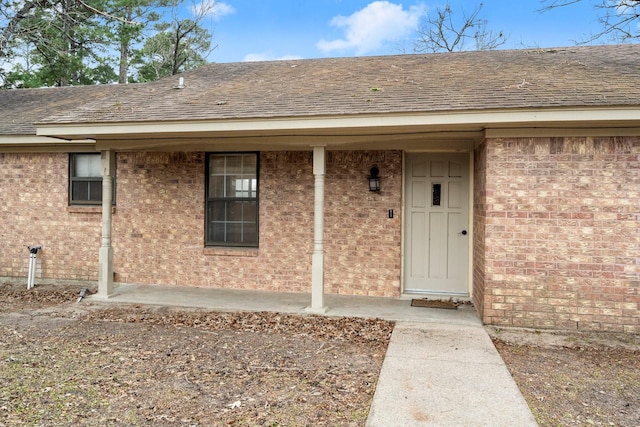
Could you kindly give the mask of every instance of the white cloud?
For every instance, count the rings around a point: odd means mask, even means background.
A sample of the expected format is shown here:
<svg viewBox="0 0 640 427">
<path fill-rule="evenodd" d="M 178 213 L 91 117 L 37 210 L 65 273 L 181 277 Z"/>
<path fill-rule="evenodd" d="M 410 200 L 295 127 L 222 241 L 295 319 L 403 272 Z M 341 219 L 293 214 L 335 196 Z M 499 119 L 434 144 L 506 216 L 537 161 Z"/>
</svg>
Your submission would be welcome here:
<svg viewBox="0 0 640 427">
<path fill-rule="evenodd" d="M 285 55 L 277 57 L 268 52 L 264 52 L 262 53 L 252 53 L 248 54 L 243 58 L 243 62 L 253 62 L 266 61 L 287 60 L 295 60 L 304 59 L 300 56 L 294 55 Z"/>
<path fill-rule="evenodd" d="M 418 27 L 420 19 L 426 12 L 426 7 L 421 4 L 413 6 L 406 11 L 401 4 L 395 4 L 388 1 L 375 1 L 349 16 L 337 16 L 332 19 L 330 25 L 343 29 L 344 33 L 344 38 L 328 41 L 321 39 L 316 46 L 323 51 L 328 52 L 338 50 L 348 50 L 355 49 L 357 56 L 379 49 L 385 42 L 399 40 L 407 36 Z"/>
<path fill-rule="evenodd" d="M 213 9 L 214 11 L 214 15 L 219 18 L 228 15 L 235 13 L 235 9 L 230 5 L 226 3 L 222 2 L 216 2 Z"/>
<path fill-rule="evenodd" d="M 220 20 L 224 16 L 229 15 L 235 13 L 235 9 L 230 5 L 226 3 L 213 0 L 204 0 L 199 3 L 194 5 L 191 9 L 192 14 L 197 15 L 205 15 L 213 17 L 216 21 Z"/>
</svg>

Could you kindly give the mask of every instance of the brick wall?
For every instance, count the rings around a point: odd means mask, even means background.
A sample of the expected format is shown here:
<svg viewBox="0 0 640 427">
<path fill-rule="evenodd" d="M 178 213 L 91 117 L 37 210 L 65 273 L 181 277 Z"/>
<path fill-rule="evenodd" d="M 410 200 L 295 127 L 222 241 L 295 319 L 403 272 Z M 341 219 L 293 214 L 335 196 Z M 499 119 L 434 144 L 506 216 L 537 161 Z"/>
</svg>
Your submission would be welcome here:
<svg viewBox="0 0 640 427">
<path fill-rule="evenodd" d="M 402 155 L 401 151 L 338 151 L 328 152 L 327 163 L 325 218 L 325 246 L 326 256 L 325 289 L 331 293 L 395 297 L 400 296 L 401 246 L 401 227 Z M 367 177 L 373 164 L 380 169 L 381 189 L 379 193 L 369 191 Z M 389 218 L 389 209 L 394 211 L 393 218 Z"/>
<path fill-rule="evenodd" d="M 117 186 L 116 193 L 117 209 L 113 219 L 112 242 L 114 250 L 114 262 L 115 280 L 120 282 L 168 284 L 172 285 L 193 283 L 200 286 L 211 284 L 212 277 L 203 275 L 204 203 L 204 153 L 140 153 L 117 153 Z"/>
<path fill-rule="evenodd" d="M 640 332 L 640 193 L 640 138 L 555 138 L 489 139 L 477 150 L 476 171 L 485 171 L 485 178 L 476 177 L 476 223 L 484 232 L 484 247 L 477 250 L 475 263 L 478 268 L 484 263 L 484 321 L 491 324 L 525 327 Z"/>
<path fill-rule="evenodd" d="M 487 206 L 486 190 L 487 182 L 486 176 L 487 164 L 487 144 L 483 144 L 474 151 L 474 178 L 473 227 L 474 233 L 473 237 L 472 294 L 473 301 L 477 311 L 481 317 L 484 310 L 484 301 L 485 273 L 486 267 L 485 263 L 486 255 L 485 250 L 486 244 L 485 233 L 487 226 Z"/>
<path fill-rule="evenodd" d="M 26 277 L 28 272 L 29 254 L 26 246 L 36 244 L 42 245 L 44 249 L 38 253 L 39 267 L 38 278 L 61 278 L 75 280 L 97 280 L 98 251 L 100 244 L 100 208 L 83 209 L 68 207 L 68 153 L 0 153 L 0 276 L 9 277 Z"/>
<path fill-rule="evenodd" d="M 313 231 L 314 183 L 311 152 L 265 152 L 260 154 L 260 249 L 226 249 L 204 248 L 204 209 L 205 153 L 145 153 L 133 152 L 117 154 L 117 182 L 112 237 L 115 279 L 120 282 L 296 292 L 310 292 Z M 326 183 L 326 292 L 333 293 L 384 296 L 399 296 L 400 254 L 401 152 L 328 152 Z M 0 212 L 0 276 L 26 277 L 29 257 L 26 245 L 41 244 L 46 248 L 39 254 L 42 279 L 97 280 L 101 225 L 101 209 L 97 207 L 68 207 L 68 153 L 35 154 L 0 154 L 0 187 L 3 191 Z M 383 192 L 376 194 L 369 192 L 366 178 L 373 163 L 381 169 Z M 395 219 L 388 219 L 388 209 L 394 209 Z"/>
<path fill-rule="evenodd" d="M 113 246 L 116 281 L 133 283 L 183 285 L 293 292 L 310 292 L 313 233 L 314 181 L 311 152 L 262 152 L 260 158 L 260 249 L 230 249 L 204 248 L 204 153 L 119 153 L 117 176 L 117 212 L 114 216 Z M 383 296 L 399 295 L 400 229 L 399 225 L 400 203 L 401 152 L 329 152 L 327 156 L 325 237 L 326 241 L 326 292 Z M 366 177 L 373 163 L 378 164 L 384 176 L 383 192 L 375 194 L 369 192 Z M 397 217 L 388 220 L 387 209 L 394 209 Z"/>
</svg>

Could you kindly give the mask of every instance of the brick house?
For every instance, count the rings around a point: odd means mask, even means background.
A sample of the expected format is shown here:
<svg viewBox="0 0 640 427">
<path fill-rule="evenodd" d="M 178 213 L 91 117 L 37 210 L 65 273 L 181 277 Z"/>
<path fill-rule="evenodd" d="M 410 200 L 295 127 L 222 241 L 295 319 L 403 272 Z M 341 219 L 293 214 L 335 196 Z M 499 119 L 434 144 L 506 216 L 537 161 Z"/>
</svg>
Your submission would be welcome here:
<svg viewBox="0 0 640 427">
<path fill-rule="evenodd" d="M 99 281 L 99 294 L 106 297 L 114 292 L 113 282 L 311 293 L 310 311 L 323 311 L 325 293 L 396 298 L 419 295 L 471 298 L 485 324 L 529 327 L 640 332 L 640 44 L 523 50 L 223 64 L 211 64 L 178 76 L 147 84 L 0 91 L 0 277 L 26 277 L 28 244 L 40 244 L 38 279 Z M 369 179 L 377 170 L 380 190 L 370 192 Z"/>
</svg>

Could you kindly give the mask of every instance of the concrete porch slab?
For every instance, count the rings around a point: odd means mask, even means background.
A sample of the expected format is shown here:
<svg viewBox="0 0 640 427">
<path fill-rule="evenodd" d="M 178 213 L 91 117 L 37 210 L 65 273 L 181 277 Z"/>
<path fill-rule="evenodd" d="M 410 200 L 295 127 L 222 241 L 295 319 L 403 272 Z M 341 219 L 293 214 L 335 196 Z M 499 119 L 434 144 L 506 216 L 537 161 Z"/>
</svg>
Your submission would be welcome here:
<svg viewBox="0 0 640 427">
<path fill-rule="evenodd" d="M 311 305 L 311 293 L 284 293 L 173 286 L 122 284 L 115 287 L 115 295 L 105 299 L 96 294 L 86 298 L 90 300 L 101 300 L 119 303 L 130 303 L 203 308 L 225 311 L 273 311 L 296 314 L 311 314 L 305 309 Z M 398 321 L 433 322 L 448 324 L 482 325 L 474 308 L 468 305 L 461 305 L 457 310 L 437 309 L 410 306 L 410 299 L 401 299 L 327 294 L 324 300 L 328 308 L 325 315 L 343 317 L 381 318 L 386 320 Z"/>
</svg>

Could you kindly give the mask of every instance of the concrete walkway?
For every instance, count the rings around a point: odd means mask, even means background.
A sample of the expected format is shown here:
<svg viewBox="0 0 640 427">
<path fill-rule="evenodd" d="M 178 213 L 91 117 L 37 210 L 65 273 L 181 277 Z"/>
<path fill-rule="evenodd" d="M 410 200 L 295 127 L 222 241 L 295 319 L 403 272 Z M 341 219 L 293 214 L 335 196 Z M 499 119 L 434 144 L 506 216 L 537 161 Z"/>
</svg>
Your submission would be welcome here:
<svg viewBox="0 0 640 427">
<path fill-rule="evenodd" d="M 409 299 L 397 299 L 327 295 L 325 301 L 328 307 L 327 316 L 377 317 L 397 322 L 383 364 L 368 420 L 366 425 L 371 427 L 418 426 L 537 426 L 536 422 L 519 390 L 473 309 L 468 306 L 461 306 L 456 310 L 434 309 L 411 307 Z M 305 308 L 310 304 L 310 294 L 275 293 L 184 287 L 122 285 L 116 288 L 117 295 L 106 300 L 115 303 L 133 303 L 206 308 L 223 311 L 271 311 L 287 313 L 306 314 Z M 87 299 L 99 300 L 95 294 Z"/>
<path fill-rule="evenodd" d="M 479 325 L 458 325 L 434 323 L 398 322 L 394 329 L 381 372 L 367 423 L 371 427 L 408 426 L 470 426 L 513 427 L 538 426 L 525 401 L 501 358 L 483 327 Z"/>
</svg>

